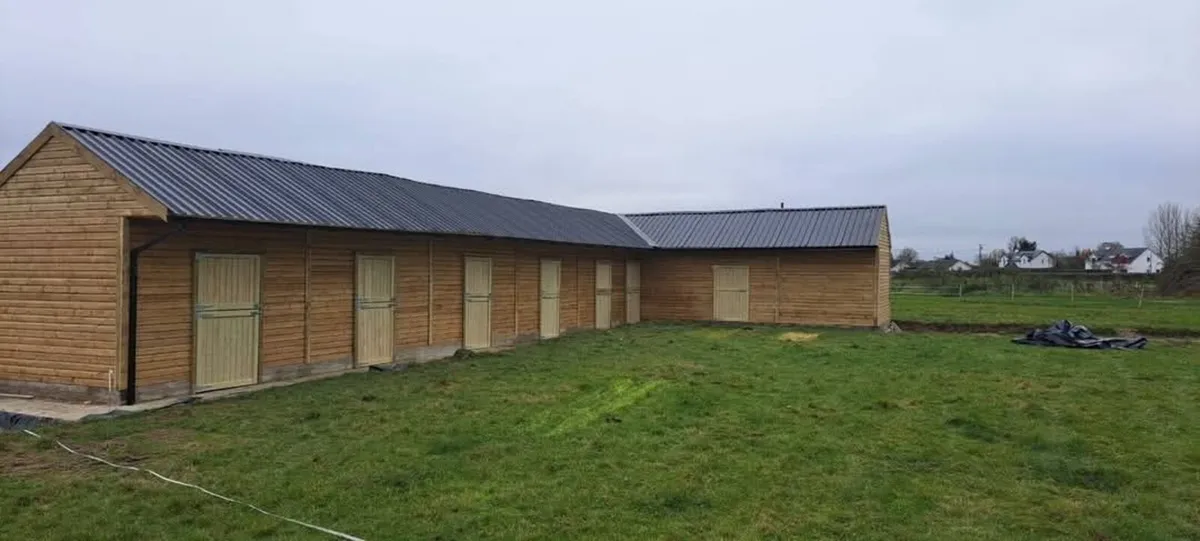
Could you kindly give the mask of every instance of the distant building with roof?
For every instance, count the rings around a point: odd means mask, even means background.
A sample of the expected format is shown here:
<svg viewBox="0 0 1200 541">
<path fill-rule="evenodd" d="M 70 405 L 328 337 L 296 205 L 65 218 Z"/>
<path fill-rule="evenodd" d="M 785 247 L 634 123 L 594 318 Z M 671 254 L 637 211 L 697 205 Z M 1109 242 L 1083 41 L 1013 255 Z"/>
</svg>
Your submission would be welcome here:
<svg viewBox="0 0 1200 541">
<path fill-rule="evenodd" d="M 1164 263 L 1160 256 L 1146 247 L 1140 247 L 1126 248 L 1117 243 L 1103 243 L 1085 262 L 1085 269 L 1092 271 L 1108 271 L 1132 274 L 1156 274 L 1162 271 Z"/>
<path fill-rule="evenodd" d="M 1001 256 L 998 262 L 999 268 L 1020 269 L 1050 269 L 1055 267 L 1055 261 L 1054 257 L 1044 250 L 1034 250 L 1030 251 L 1016 251 L 1007 253 Z"/>
<path fill-rule="evenodd" d="M 706 321 L 885 328 L 891 321 L 890 229 L 885 206 L 759 209 L 617 214 L 416 181 L 384 173 L 330 167 L 249 153 L 200 147 L 51 122 L 0 173 L 0 393 L 101 403 L 153 400 L 316 375 L 356 371 L 373 365 L 418 362 L 451 356 L 462 349 L 487 351 L 560 336 L 564 333 L 644 321 Z M 333 134 L 318 134 L 329 144 L 344 144 Z"/>
</svg>

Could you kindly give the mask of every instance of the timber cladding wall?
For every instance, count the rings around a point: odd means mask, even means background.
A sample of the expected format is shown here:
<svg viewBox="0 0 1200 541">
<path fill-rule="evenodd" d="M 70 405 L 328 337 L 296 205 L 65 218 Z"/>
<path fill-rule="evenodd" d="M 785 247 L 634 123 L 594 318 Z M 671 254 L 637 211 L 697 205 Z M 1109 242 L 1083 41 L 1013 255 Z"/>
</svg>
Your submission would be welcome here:
<svg viewBox="0 0 1200 541">
<path fill-rule="evenodd" d="M 539 337 L 539 260 L 546 257 L 562 261 L 560 324 L 563 331 L 594 327 L 595 263 L 599 258 L 614 263 L 613 324 L 619 324 L 624 318 L 624 262 L 631 254 L 622 250 L 464 237 L 440 237 L 374 232 L 316 230 L 292 227 L 197 221 L 141 255 L 138 312 L 138 366 L 139 396 L 149 397 L 189 392 L 193 366 L 193 262 L 196 253 L 258 253 L 263 261 L 261 375 L 266 380 L 350 367 L 353 361 L 354 335 L 355 255 L 361 254 L 393 255 L 395 262 L 395 350 L 397 359 L 421 360 L 447 355 L 462 346 L 463 331 L 464 257 L 486 257 L 492 260 L 491 343 L 499 347 Z M 138 220 L 130 223 L 130 245 L 137 246 L 177 227 L 173 224 Z"/>
<path fill-rule="evenodd" d="M 132 182 L 84 147 L 110 135 L 51 124 L 0 173 L 0 391 L 89 399 L 109 399 L 126 386 L 129 269 L 126 255 L 134 248 L 155 244 L 141 255 L 137 302 L 137 381 L 140 399 L 346 369 L 357 362 L 418 361 L 449 355 L 468 341 L 475 347 L 504 346 L 537 339 L 541 330 L 541 259 L 556 259 L 558 271 L 558 330 L 548 321 L 546 335 L 621 324 L 626 316 L 626 262 L 638 259 L 642 268 L 641 313 L 645 320 L 711 320 L 718 304 L 722 319 L 798 324 L 864 326 L 884 324 L 890 317 L 889 233 L 885 215 L 879 232 L 878 249 L 689 251 L 609 248 L 475 237 L 324 229 L 179 218 L 136 186 L 154 187 L 162 178 L 140 173 L 150 170 L 102 149 L 134 140 L 120 135 L 95 150 L 141 181 Z M 535 222 L 533 237 L 649 247 L 615 215 L 604 220 L 624 233 L 608 237 L 585 231 L 593 213 L 569 235 L 546 231 L 545 223 Z M 174 168 L 155 142 L 140 141 L 137 153 L 160 160 L 157 167 Z M 611 270 L 610 296 L 597 302 L 597 266 Z M 809 209 L 823 212 L 883 214 L 883 207 L 849 209 Z M 172 201 L 172 210 L 188 216 L 189 201 Z M 713 265 L 737 267 L 721 270 L 715 285 Z M 553 311 L 553 294 L 544 304 Z M 243 192 L 243 203 L 256 200 Z"/>
<path fill-rule="evenodd" d="M 685 321 L 712 320 L 714 299 L 713 265 L 746 266 L 749 270 L 749 322 L 847 326 L 876 326 L 877 300 L 880 290 L 875 249 L 855 250 L 721 251 L 661 252 L 652 254 L 643 266 L 642 290 L 644 319 L 652 320 Z"/>
<path fill-rule="evenodd" d="M 151 215 L 131 191 L 119 184 L 112 175 L 87 161 L 67 139 L 49 136 L 29 147 L 28 160 L 0 188 L 0 390 L 17 383 L 13 392 L 44 391 L 48 394 L 74 394 L 102 400 L 112 378 L 119 379 L 118 346 L 122 330 L 119 321 L 124 216 Z"/>
<path fill-rule="evenodd" d="M 887 215 L 883 215 L 877 254 L 877 274 L 878 278 L 877 289 L 879 311 L 876 324 L 882 326 L 891 322 L 891 307 L 890 303 L 891 283 L 891 238 Z"/>
</svg>

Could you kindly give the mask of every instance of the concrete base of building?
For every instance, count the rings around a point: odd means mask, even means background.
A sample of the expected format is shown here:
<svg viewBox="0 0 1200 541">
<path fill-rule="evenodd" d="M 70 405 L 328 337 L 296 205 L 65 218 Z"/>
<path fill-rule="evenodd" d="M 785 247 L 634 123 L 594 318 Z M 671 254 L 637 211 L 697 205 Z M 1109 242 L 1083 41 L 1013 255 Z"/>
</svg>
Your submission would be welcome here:
<svg viewBox="0 0 1200 541">
<path fill-rule="evenodd" d="M 117 390 L 98 387 L 79 385 L 5 380 L 0 380 L 0 394 L 37 397 L 51 400 L 87 404 L 95 404 L 115 406 L 121 404 L 121 394 Z"/>
<path fill-rule="evenodd" d="M 267 366 L 262 369 L 259 384 L 195 393 L 190 381 L 178 381 L 139 386 L 137 403 L 132 406 L 123 406 L 122 392 L 87 386 L 15 381 L 0 381 L 0 411 L 25 414 L 37 417 L 74 421 L 91 416 L 155 409 L 175 404 L 188 399 L 208 400 L 257 391 L 262 389 L 333 377 L 347 373 L 364 371 L 368 368 L 355 366 L 351 358 L 316 363 Z M 451 357 L 461 348 L 458 344 L 440 344 L 398 349 L 394 356 L 397 363 L 408 364 L 430 362 Z"/>
<path fill-rule="evenodd" d="M 316 363 L 279 365 L 263 367 L 260 378 L 260 383 L 267 383 L 279 381 L 285 381 L 317 375 L 341 373 L 355 368 L 352 359 L 345 358 L 336 360 Z"/>
</svg>

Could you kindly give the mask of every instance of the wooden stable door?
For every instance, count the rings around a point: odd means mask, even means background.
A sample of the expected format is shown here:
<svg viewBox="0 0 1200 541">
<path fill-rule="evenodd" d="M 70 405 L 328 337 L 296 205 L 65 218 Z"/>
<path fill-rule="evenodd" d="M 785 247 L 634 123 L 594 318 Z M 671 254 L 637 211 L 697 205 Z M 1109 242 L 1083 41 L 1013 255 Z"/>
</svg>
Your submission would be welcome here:
<svg viewBox="0 0 1200 541">
<path fill-rule="evenodd" d="M 492 270 L 491 260 L 487 258 L 466 257 L 464 267 L 464 309 L 463 316 L 464 330 L 463 347 L 467 349 L 485 349 L 491 346 L 491 316 Z"/>
<path fill-rule="evenodd" d="M 632 324 L 640 322 L 640 297 L 641 269 L 639 261 L 626 261 L 626 323 Z"/>
<path fill-rule="evenodd" d="M 541 263 L 540 276 L 540 338 L 554 338 L 560 334 L 560 296 L 561 274 L 561 262 L 557 260 L 543 259 Z"/>
<path fill-rule="evenodd" d="M 195 259 L 194 352 L 195 357 L 194 390 L 198 392 L 254 384 L 258 380 L 260 347 L 261 299 L 260 258 L 256 255 L 198 254 Z"/>
<path fill-rule="evenodd" d="M 597 261 L 596 266 L 595 293 L 596 297 L 595 306 L 595 329 L 607 329 L 611 327 L 612 289 L 612 270 L 611 263 L 606 261 Z"/>
<path fill-rule="evenodd" d="M 358 255 L 356 259 L 355 317 L 355 365 L 366 366 L 393 362 L 393 357 L 395 321 L 394 316 L 394 258 L 390 256 Z"/>
<path fill-rule="evenodd" d="M 713 266 L 714 286 L 714 298 L 713 319 L 717 321 L 749 321 L 749 271 L 747 266 Z"/>
</svg>

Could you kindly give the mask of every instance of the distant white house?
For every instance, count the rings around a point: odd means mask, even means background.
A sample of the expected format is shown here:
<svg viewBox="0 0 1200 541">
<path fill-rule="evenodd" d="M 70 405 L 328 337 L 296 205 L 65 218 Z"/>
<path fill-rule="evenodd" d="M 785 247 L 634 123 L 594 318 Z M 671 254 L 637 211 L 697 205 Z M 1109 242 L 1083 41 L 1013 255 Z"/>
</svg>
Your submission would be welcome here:
<svg viewBox="0 0 1200 541">
<path fill-rule="evenodd" d="M 1050 254 L 1043 250 L 1036 250 L 1034 251 L 1020 251 L 1008 253 L 1001 256 L 998 263 L 1000 268 L 1035 269 L 1050 269 L 1055 267 L 1055 259 Z"/>
<path fill-rule="evenodd" d="M 962 272 L 974 270 L 975 266 L 969 263 L 950 257 L 945 257 L 929 261 L 920 261 L 905 268 L 911 268 L 919 270 L 934 272 Z"/>
<path fill-rule="evenodd" d="M 961 272 L 970 271 L 976 268 L 971 264 L 960 260 L 956 260 L 945 269 L 952 272 Z"/>
<path fill-rule="evenodd" d="M 1162 271 L 1164 262 L 1159 255 L 1147 248 L 1142 247 L 1134 248 L 1125 248 L 1115 244 L 1105 243 L 1085 261 L 1085 270 L 1108 271 L 1132 274 L 1154 274 Z"/>
</svg>

